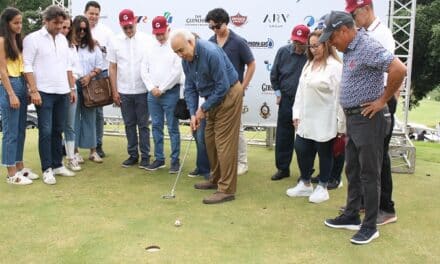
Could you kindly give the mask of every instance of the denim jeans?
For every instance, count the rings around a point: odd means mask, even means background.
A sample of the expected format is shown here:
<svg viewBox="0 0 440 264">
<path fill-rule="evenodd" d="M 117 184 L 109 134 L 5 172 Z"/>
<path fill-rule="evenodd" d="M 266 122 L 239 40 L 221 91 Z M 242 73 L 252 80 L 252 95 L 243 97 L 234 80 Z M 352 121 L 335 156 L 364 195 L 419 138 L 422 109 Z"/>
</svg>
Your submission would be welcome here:
<svg viewBox="0 0 440 264">
<path fill-rule="evenodd" d="M 67 115 L 65 121 L 65 127 L 64 131 L 65 141 L 75 141 L 75 120 L 77 108 L 77 106 L 78 100 L 71 104 L 70 100 L 67 107 Z M 78 95 L 77 91 L 76 94 Z"/>
<path fill-rule="evenodd" d="M 103 107 L 96 107 L 96 139 L 97 145 L 102 145 L 103 132 L 104 128 L 104 120 Z M 100 78 L 108 77 L 108 70 L 103 70 L 100 74 Z"/>
<path fill-rule="evenodd" d="M 96 108 L 89 108 L 84 106 L 84 97 L 83 97 L 81 84 L 77 80 L 78 94 L 78 103 L 76 112 L 75 123 L 75 134 L 77 135 L 75 139 L 75 146 L 81 148 L 85 148 L 89 149 L 92 148 L 96 148 L 97 144 L 96 139 Z"/>
<path fill-rule="evenodd" d="M 206 119 L 202 119 L 199 128 L 195 131 L 193 133 L 193 137 L 195 138 L 197 151 L 196 164 L 197 169 L 199 173 L 199 175 L 204 175 L 205 179 L 209 179 L 210 173 L 210 168 L 207 151 L 206 148 L 205 139 L 205 135 Z"/>
<path fill-rule="evenodd" d="M 298 165 L 301 173 L 301 177 L 302 181 L 306 182 L 310 182 L 314 161 L 317 153 L 319 157 L 319 172 L 320 170 L 319 183 L 321 185 L 326 186 L 329 180 L 332 168 L 333 159 L 332 156 L 332 140 L 325 142 L 317 142 L 317 141 L 301 137 L 297 134 L 295 142 L 295 149 Z"/>
<path fill-rule="evenodd" d="M 150 145 L 150 136 L 148 124 L 149 115 L 147 101 L 147 93 L 143 93 L 141 94 L 120 94 L 121 102 L 121 112 L 124 122 L 126 135 L 128 144 L 127 149 L 129 155 L 134 158 L 139 158 L 139 148 L 141 153 L 141 159 L 149 159 Z"/>
<path fill-rule="evenodd" d="M 167 126 L 171 144 L 171 155 L 170 155 L 172 163 L 173 163 L 179 160 L 180 150 L 180 140 L 179 121 L 174 115 L 174 110 L 180 95 L 180 85 L 177 85 L 166 92 L 159 97 L 155 97 L 150 92 L 148 95 L 148 107 L 152 122 L 152 131 L 154 142 L 154 151 L 155 159 L 161 161 L 165 160 L 163 144 L 164 140 L 164 116 L 166 116 Z"/>
<path fill-rule="evenodd" d="M 277 122 L 276 135 L 275 158 L 277 170 L 289 171 L 290 166 L 293 154 L 294 147 L 295 131 L 294 127 L 292 123 L 292 109 L 294 101 L 294 97 L 291 97 L 286 95 L 282 95 L 279 105 Z"/>
<path fill-rule="evenodd" d="M 27 89 L 23 77 L 10 77 L 9 79 L 15 94 L 18 98 L 20 102 L 20 107 L 16 109 L 11 108 L 9 98 L 4 86 L 0 83 L 0 103 L 3 133 L 2 144 L 2 165 L 9 167 L 15 166 L 17 162 L 23 162 L 23 154 L 25 137 L 26 127 L 27 105 Z"/>
<path fill-rule="evenodd" d="M 64 130 L 65 120 L 67 113 L 67 105 L 69 102 L 69 94 L 52 94 L 41 92 L 39 92 L 42 100 L 42 104 L 36 107 L 38 117 L 39 139 L 39 152 L 42 169 L 44 171 L 49 168 L 57 168 L 62 166 L 62 160 L 63 156 L 62 147 L 62 133 Z"/>
</svg>

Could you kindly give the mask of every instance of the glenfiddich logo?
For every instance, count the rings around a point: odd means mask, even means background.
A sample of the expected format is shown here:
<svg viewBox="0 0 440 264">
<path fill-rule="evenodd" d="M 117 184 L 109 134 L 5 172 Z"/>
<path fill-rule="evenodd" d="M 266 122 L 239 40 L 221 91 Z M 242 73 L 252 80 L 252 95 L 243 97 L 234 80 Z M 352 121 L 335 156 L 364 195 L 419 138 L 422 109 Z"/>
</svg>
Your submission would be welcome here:
<svg viewBox="0 0 440 264">
<path fill-rule="evenodd" d="M 231 16 L 231 21 L 235 26 L 239 27 L 247 23 L 247 16 L 244 16 L 242 15 L 238 12 L 235 16 Z"/>
<path fill-rule="evenodd" d="M 203 26 L 207 26 L 208 24 L 205 20 L 203 16 L 201 15 L 194 15 L 194 17 L 186 18 L 185 22 L 185 26 L 196 26 L 198 27 Z"/>
</svg>

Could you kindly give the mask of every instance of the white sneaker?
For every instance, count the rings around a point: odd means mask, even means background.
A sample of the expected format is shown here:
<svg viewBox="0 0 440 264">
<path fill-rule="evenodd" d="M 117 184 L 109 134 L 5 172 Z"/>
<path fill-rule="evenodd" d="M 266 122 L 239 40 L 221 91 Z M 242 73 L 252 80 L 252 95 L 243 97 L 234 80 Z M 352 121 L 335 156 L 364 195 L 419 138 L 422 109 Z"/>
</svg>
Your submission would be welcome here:
<svg viewBox="0 0 440 264">
<path fill-rule="evenodd" d="M 102 163 L 103 161 L 103 159 L 96 153 L 98 152 L 92 152 L 94 153 L 90 154 L 89 159 L 90 160 L 96 163 Z"/>
<path fill-rule="evenodd" d="M 28 178 L 23 176 L 20 172 L 18 172 L 13 176 L 9 177 L 9 175 L 6 179 L 6 181 L 8 184 L 19 185 L 28 185 L 33 183 L 31 179 Z"/>
<path fill-rule="evenodd" d="M 47 184 L 51 185 L 56 184 L 56 180 L 53 173 L 52 168 L 48 168 L 47 170 L 43 172 L 43 181 L 46 185 Z"/>
<path fill-rule="evenodd" d="M 58 175 L 62 176 L 69 177 L 75 176 L 75 173 L 69 170 L 64 166 L 61 166 L 61 167 L 54 169 L 53 172 L 54 175 Z"/>
<path fill-rule="evenodd" d="M 242 175 L 246 173 L 247 173 L 248 169 L 248 166 L 245 164 L 241 164 L 240 162 L 237 166 L 237 175 Z"/>
<path fill-rule="evenodd" d="M 79 165 L 77 160 L 74 157 L 73 159 L 67 160 L 67 164 L 66 167 L 71 170 L 74 171 L 80 171 L 82 169 L 80 165 Z"/>
<path fill-rule="evenodd" d="M 329 194 L 327 190 L 327 189 L 320 185 L 317 185 L 317 186 L 309 198 L 309 202 L 315 203 L 319 203 L 329 200 Z"/>
<path fill-rule="evenodd" d="M 77 161 L 79 164 L 83 164 L 84 163 L 84 159 L 83 158 L 79 153 L 75 153 L 75 157 L 74 157 Z"/>
<path fill-rule="evenodd" d="M 28 168 L 23 168 L 19 173 L 25 177 L 26 177 L 31 180 L 34 180 L 39 179 L 39 175 L 38 175 L 34 173 Z"/>
<path fill-rule="evenodd" d="M 292 188 L 287 189 L 286 194 L 290 197 L 306 197 L 310 196 L 313 192 L 313 187 L 310 183 L 310 186 L 306 186 L 302 180 L 300 180 L 296 186 Z"/>
</svg>

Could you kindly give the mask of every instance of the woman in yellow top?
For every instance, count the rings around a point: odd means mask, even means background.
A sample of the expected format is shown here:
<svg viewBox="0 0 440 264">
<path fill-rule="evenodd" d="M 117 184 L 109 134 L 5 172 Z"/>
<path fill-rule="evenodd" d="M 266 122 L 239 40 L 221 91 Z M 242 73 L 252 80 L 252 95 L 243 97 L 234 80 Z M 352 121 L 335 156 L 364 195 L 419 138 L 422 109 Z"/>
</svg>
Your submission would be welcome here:
<svg viewBox="0 0 440 264">
<path fill-rule="evenodd" d="M 7 167 L 7 183 L 11 184 L 24 185 L 31 184 L 33 179 L 38 179 L 38 175 L 34 174 L 28 169 L 24 168 L 23 157 L 27 111 L 27 87 L 23 77 L 22 38 L 21 34 L 22 26 L 22 16 L 19 10 L 14 8 L 9 7 L 4 10 L 0 16 L 0 76 L 1 80 L 0 89 L 0 104 L 3 133 L 2 146 L 2 165 Z"/>
</svg>

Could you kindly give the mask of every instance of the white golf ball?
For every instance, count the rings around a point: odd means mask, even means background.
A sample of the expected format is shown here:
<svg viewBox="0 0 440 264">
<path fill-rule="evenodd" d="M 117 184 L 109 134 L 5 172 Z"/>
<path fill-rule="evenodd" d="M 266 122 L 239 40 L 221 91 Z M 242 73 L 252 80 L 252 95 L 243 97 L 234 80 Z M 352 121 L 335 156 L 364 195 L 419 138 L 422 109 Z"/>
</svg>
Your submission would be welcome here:
<svg viewBox="0 0 440 264">
<path fill-rule="evenodd" d="M 176 227 L 180 227 L 182 224 L 180 220 L 178 219 L 177 219 L 174 224 Z"/>
</svg>

